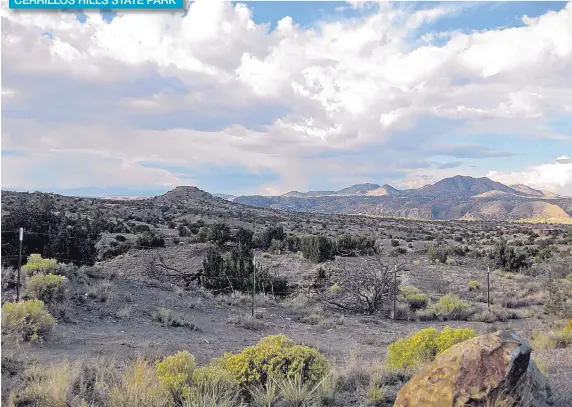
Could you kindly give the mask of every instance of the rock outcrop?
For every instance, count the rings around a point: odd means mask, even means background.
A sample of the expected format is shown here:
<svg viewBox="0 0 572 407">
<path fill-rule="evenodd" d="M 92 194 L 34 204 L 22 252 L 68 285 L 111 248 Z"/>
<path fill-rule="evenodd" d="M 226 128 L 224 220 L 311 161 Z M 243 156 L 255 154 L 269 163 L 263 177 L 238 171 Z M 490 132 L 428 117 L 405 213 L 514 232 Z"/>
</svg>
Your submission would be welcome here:
<svg viewBox="0 0 572 407">
<path fill-rule="evenodd" d="M 398 393 L 394 407 L 438 407 L 491 406 L 516 407 L 522 404 L 528 407 L 546 407 L 552 405 L 550 390 L 547 381 L 530 358 L 532 348 L 528 343 L 509 330 L 481 336 L 468 340 L 452 347 L 443 353 L 414 376 Z"/>
</svg>

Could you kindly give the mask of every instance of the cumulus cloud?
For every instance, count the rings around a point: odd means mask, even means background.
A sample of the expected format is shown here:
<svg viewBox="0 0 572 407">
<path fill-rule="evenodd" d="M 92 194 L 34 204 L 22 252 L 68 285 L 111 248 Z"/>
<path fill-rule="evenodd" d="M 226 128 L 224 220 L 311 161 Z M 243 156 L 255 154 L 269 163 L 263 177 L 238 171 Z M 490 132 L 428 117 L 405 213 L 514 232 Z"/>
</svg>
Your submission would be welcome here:
<svg viewBox="0 0 572 407">
<path fill-rule="evenodd" d="M 572 196 L 572 159 L 565 155 L 558 158 L 553 162 L 530 167 L 522 171 L 509 172 L 491 171 L 486 175 L 493 180 L 509 185 L 514 184 L 524 184 L 536 188 L 549 191 L 566 196 Z"/>
<path fill-rule="evenodd" d="M 549 12 L 535 19 L 523 17 L 524 27 L 467 32 L 434 33 L 415 39 L 422 26 L 457 12 L 458 6 L 438 6 L 417 10 L 384 3 L 367 5 L 369 12 L 359 17 L 325 21 L 302 27 L 291 17 L 283 16 L 272 31 L 269 25 L 255 23 L 248 5 L 219 1 L 199 0 L 191 3 L 186 14 L 119 13 L 110 23 L 93 11 L 81 22 L 71 13 L 22 13 L 7 9 L 7 1 L 2 2 L 3 123 L 3 149 L 21 150 L 38 159 L 36 167 L 81 165 L 86 171 L 59 171 L 56 180 L 13 170 L 23 158 L 4 159 L 3 185 L 44 185 L 171 184 L 186 181 L 171 171 L 146 168 L 140 164 L 150 160 L 189 169 L 191 176 L 195 167 L 206 164 L 237 165 L 253 171 L 268 170 L 280 175 L 280 183 L 260 186 L 261 191 L 284 192 L 291 189 L 303 189 L 317 179 L 339 180 L 351 173 L 365 178 L 392 179 L 418 184 L 424 180 L 416 164 L 439 154 L 463 160 L 510 156 L 512 152 L 478 142 L 481 134 L 570 139 L 571 135 L 549 128 L 549 121 L 570 116 L 572 95 L 572 2 L 558 12 Z M 366 7 L 361 1 L 352 1 L 352 8 Z M 89 169 L 75 159 L 84 155 Z M 122 176 L 111 177 L 112 169 Z M 460 164 L 455 170 L 468 170 Z M 440 38 L 440 46 L 431 41 Z"/>
</svg>

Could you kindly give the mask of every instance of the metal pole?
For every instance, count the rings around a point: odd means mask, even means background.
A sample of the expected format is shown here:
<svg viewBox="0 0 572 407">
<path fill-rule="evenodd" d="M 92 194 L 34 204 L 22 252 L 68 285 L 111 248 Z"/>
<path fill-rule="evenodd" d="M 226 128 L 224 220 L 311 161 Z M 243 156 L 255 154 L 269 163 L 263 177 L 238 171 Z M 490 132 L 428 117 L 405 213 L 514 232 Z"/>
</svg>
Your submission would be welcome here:
<svg viewBox="0 0 572 407">
<path fill-rule="evenodd" d="M 396 316 L 396 307 L 397 287 L 397 265 L 395 265 L 394 268 L 394 282 L 393 286 L 394 290 L 393 295 L 393 318 L 391 319 L 395 320 Z"/>
<path fill-rule="evenodd" d="M 18 302 L 20 299 L 20 295 L 21 265 L 22 250 L 23 234 L 23 228 L 19 228 L 19 252 L 18 261 L 17 282 L 17 286 L 16 301 Z"/>
<path fill-rule="evenodd" d="M 490 266 L 487 266 L 487 302 L 489 308 L 490 306 Z"/>
<path fill-rule="evenodd" d="M 254 317 L 254 310 L 255 294 L 256 274 L 256 263 L 255 256 L 253 256 L 253 263 L 254 267 L 253 276 L 252 297 L 251 310 L 252 317 Z"/>
</svg>

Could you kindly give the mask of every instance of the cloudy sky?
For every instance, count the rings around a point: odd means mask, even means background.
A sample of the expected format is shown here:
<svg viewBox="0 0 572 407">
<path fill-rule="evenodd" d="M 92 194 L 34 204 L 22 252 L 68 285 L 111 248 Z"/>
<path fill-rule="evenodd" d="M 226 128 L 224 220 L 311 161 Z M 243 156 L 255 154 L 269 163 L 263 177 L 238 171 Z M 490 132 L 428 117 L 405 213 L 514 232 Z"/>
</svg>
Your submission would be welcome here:
<svg viewBox="0 0 572 407">
<path fill-rule="evenodd" d="M 279 194 L 290 190 L 335 189 L 362 182 L 389 183 L 399 188 L 417 187 L 457 174 L 488 177 L 509 184 L 518 182 L 572 196 L 572 2 L 522 2 L 492 3 L 448 2 L 400 3 L 260 2 L 234 3 L 212 0 L 194 1 L 185 13 L 132 12 L 118 13 L 37 13 L 8 11 L 7 0 L 2 0 L 2 189 L 37 190 L 86 195 L 149 195 L 162 193 L 178 185 L 195 185 L 208 191 L 235 194 Z"/>
</svg>

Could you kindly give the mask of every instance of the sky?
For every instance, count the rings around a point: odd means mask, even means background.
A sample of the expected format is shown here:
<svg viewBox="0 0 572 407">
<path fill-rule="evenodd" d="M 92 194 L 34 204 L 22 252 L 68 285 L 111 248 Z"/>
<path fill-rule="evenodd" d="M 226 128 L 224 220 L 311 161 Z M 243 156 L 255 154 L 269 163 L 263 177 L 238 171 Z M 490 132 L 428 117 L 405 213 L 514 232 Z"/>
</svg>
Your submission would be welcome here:
<svg viewBox="0 0 572 407">
<path fill-rule="evenodd" d="M 273 195 L 295 190 L 336 190 L 357 183 L 387 183 L 397 188 L 416 188 L 454 175 L 485 176 L 508 185 L 520 183 L 572 197 L 572 2 L 235 2 L 200 0 L 191 3 L 185 12 L 19 12 L 8 9 L 8 0 L 2 0 L 2 122 L 2 189 L 53 192 L 74 195 L 157 195 L 181 185 L 193 185 L 210 192 L 238 195 L 254 194 Z"/>
</svg>

